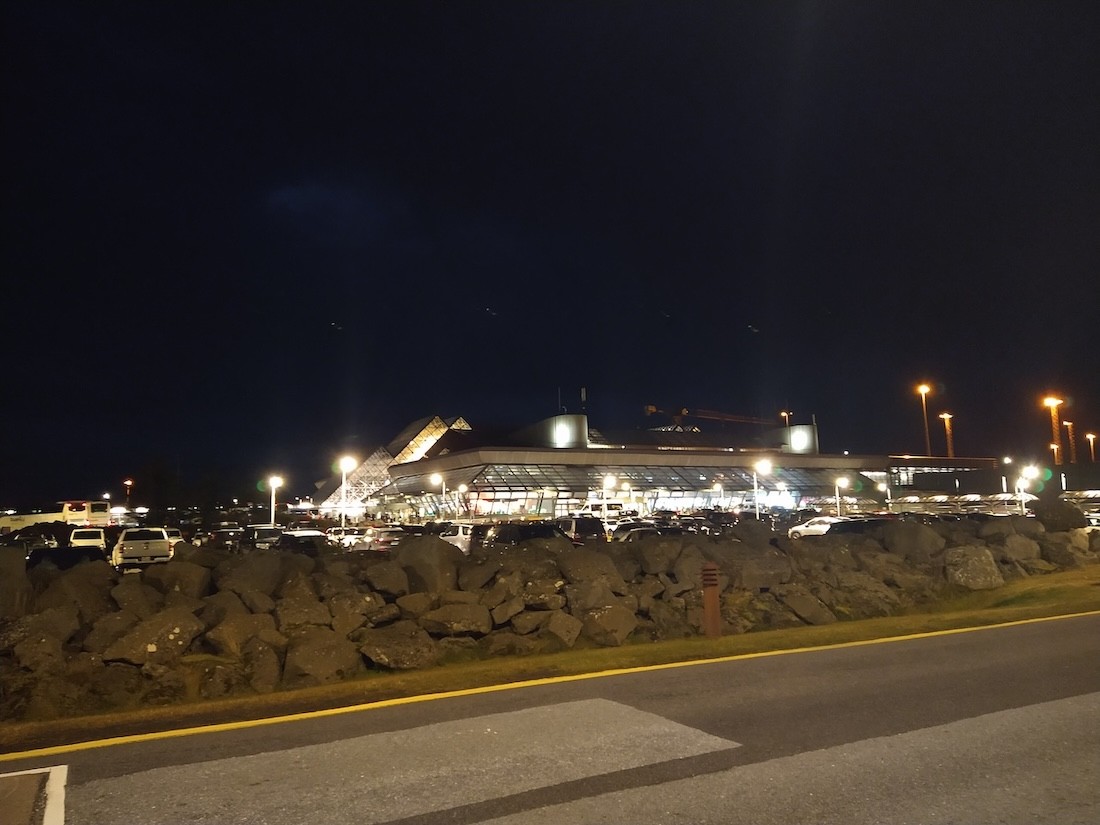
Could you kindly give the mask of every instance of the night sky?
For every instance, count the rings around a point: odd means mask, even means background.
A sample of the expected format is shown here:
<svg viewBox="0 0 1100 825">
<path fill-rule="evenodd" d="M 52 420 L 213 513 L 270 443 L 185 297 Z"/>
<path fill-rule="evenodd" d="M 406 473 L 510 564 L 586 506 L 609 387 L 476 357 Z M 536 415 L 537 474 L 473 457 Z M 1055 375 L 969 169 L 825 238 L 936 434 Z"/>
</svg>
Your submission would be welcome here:
<svg viewBox="0 0 1100 825">
<path fill-rule="evenodd" d="M 957 455 L 1044 457 L 1051 427 L 1041 397 L 1056 391 L 1079 432 L 1100 431 L 1100 4 L 1092 2 L 709 2 L 73 3 L 8 1 L 2 5 L 4 382 L 0 506 L 121 492 L 122 478 L 185 492 L 201 485 L 244 496 L 256 480 L 281 471 L 292 494 L 306 495 L 345 449 L 364 455 L 424 415 L 465 416 L 473 426 L 526 425 L 564 408 L 577 412 L 583 386 L 592 426 L 610 430 L 652 426 L 643 406 L 702 408 L 806 423 L 816 415 L 824 452 L 923 453 L 919 382 L 928 381 L 934 452 L 945 453 L 938 412 L 952 411 Z"/>
</svg>

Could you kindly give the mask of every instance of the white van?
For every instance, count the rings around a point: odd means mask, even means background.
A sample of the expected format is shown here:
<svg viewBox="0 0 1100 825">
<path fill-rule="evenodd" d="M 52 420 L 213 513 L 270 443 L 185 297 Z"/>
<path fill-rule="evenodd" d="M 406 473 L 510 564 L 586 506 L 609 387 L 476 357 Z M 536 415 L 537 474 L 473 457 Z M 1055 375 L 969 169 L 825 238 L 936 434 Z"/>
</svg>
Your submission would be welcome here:
<svg viewBox="0 0 1100 825">
<path fill-rule="evenodd" d="M 69 546 L 75 548 L 83 548 L 87 547 L 96 548 L 105 552 L 106 548 L 105 534 L 103 528 L 76 528 L 71 532 L 69 540 Z"/>
</svg>

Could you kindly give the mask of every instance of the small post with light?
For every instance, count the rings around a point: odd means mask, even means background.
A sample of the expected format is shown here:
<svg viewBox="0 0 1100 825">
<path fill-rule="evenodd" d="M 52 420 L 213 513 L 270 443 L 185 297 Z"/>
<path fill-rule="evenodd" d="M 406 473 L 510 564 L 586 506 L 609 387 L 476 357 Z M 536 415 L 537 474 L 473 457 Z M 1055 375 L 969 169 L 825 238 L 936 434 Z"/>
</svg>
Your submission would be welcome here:
<svg viewBox="0 0 1100 825">
<path fill-rule="evenodd" d="M 947 411 L 938 415 L 944 422 L 947 452 L 947 458 L 954 458 L 954 449 L 953 440 L 952 421 L 953 415 Z"/>
<path fill-rule="evenodd" d="M 126 506 L 128 510 L 130 506 L 130 500 L 131 490 L 134 484 L 133 479 L 127 478 L 122 482 L 125 489 L 126 499 Z"/>
<path fill-rule="evenodd" d="M 430 477 L 431 483 L 440 485 L 441 491 L 441 500 L 438 512 L 439 520 L 443 521 L 443 510 L 446 493 L 445 479 L 440 473 L 433 473 Z"/>
<path fill-rule="evenodd" d="M 880 483 L 877 485 L 879 491 L 885 493 L 886 503 L 888 512 L 892 512 L 892 505 L 891 490 L 888 483 Z"/>
<path fill-rule="evenodd" d="M 268 483 L 270 490 L 270 510 L 271 524 L 276 525 L 276 490 L 284 484 L 284 479 L 276 474 L 268 478 Z"/>
<path fill-rule="evenodd" d="M 340 522 L 341 528 L 345 527 L 346 521 L 347 499 L 347 474 L 355 469 L 357 465 L 357 461 L 354 457 L 345 455 L 339 461 L 339 465 L 341 472 L 341 515 Z"/>
<path fill-rule="evenodd" d="M 921 383 L 917 388 L 917 392 L 921 395 L 923 417 L 924 431 L 926 447 L 926 456 L 931 457 L 932 454 L 931 449 L 929 424 L 927 408 L 927 396 L 931 389 L 930 385 Z"/>
<path fill-rule="evenodd" d="M 1052 445 L 1056 445 L 1057 449 L 1052 446 L 1055 464 L 1060 466 L 1061 462 L 1059 454 L 1061 447 L 1061 429 L 1060 425 L 1058 407 L 1063 403 L 1062 399 L 1053 396 L 1049 396 L 1043 399 L 1043 405 L 1049 408 L 1051 417 L 1052 437 Z"/>
<path fill-rule="evenodd" d="M 842 488 L 846 489 L 850 481 L 845 477 L 836 478 L 835 487 L 836 514 L 838 518 L 842 516 L 840 491 Z"/>
<path fill-rule="evenodd" d="M 758 474 L 763 475 L 769 474 L 772 470 L 772 464 L 770 460 L 766 459 L 761 459 L 754 464 L 753 471 L 753 479 L 754 503 L 756 519 L 759 520 L 760 514 L 758 480 Z"/>
<path fill-rule="evenodd" d="M 1096 460 L 1095 447 L 1096 434 L 1092 433 L 1086 433 L 1085 437 L 1089 444 L 1091 462 L 1095 463 Z"/>
<path fill-rule="evenodd" d="M 787 440 L 788 450 L 793 451 L 791 424 L 790 419 L 793 413 L 787 409 L 780 412 L 780 416 L 784 419 L 787 432 Z"/>
<path fill-rule="evenodd" d="M 1071 421 L 1062 421 L 1063 425 L 1067 428 L 1067 434 L 1069 450 L 1069 462 L 1074 465 L 1077 462 L 1076 447 L 1076 442 L 1074 428 L 1074 423 Z"/>
</svg>

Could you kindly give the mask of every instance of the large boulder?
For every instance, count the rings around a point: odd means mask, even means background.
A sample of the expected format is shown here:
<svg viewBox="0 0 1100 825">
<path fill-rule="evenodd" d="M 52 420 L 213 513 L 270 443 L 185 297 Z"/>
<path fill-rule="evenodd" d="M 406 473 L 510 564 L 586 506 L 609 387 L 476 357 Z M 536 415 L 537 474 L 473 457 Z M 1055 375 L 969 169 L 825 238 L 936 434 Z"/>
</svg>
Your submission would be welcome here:
<svg viewBox="0 0 1100 825">
<path fill-rule="evenodd" d="M 101 654 L 116 641 L 120 639 L 142 620 L 135 614 L 125 610 L 121 610 L 101 616 L 93 625 L 90 631 L 83 640 L 83 649 L 89 653 Z"/>
<path fill-rule="evenodd" d="M 1088 522 L 1082 510 L 1074 503 L 1060 499 L 1053 499 L 1041 497 L 1030 504 L 1036 520 L 1042 524 L 1047 532 L 1062 532 L 1078 528 L 1084 528 L 1088 526 Z"/>
<path fill-rule="evenodd" d="M 395 561 L 387 560 L 368 566 L 364 574 L 364 578 L 373 590 L 384 595 L 394 598 L 410 593 L 410 585 L 408 575 L 403 567 Z"/>
<path fill-rule="evenodd" d="M 165 594 L 177 592 L 196 598 L 202 598 L 211 592 L 212 575 L 210 569 L 190 562 L 173 560 L 163 564 L 152 565 L 143 572 L 143 581 Z"/>
<path fill-rule="evenodd" d="M 837 616 L 819 599 L 801 585 L 788 584 L 777 588 L 775 592 L 778 599 L 803 621 L 811 625 L 822 625 L 837 622 Z"/>
<path fill-rule="evenodd" d="M 33 588 L 26 572 L 26 555 L 22 545 L 0 547 L 0 620 L 21 617 L 29 611 L 33 595 Z"/>
<path fill-rule="evenodd" d="M 584 636 L 597 644 L 605 646 L 618 646 L 623 644 L 638 626 L 638 619 L 634 612 L 620 605 L 614 605 L 589 611 L 582 620 Z"/>
<path fill-rule="evenodd" d="M 287 649 L 283 672 L 283 686 L 293 688 L 326 684 L 357 676 L 363 669 L 363 663 L 356 644 L 339 635 L 329 628 L 313 628 L 290 641 Z"/>
<path fill-rule="evenodd" d="M 415 621 L 403 620 L 382 628 L 367 628 L 356 631 L 352 636 L 359 645 L 359 652 L 374 665 L 393 670 L 407 670 L 431 666 L 439 662 L 440 652 L 437 643 Z"/>
<path fill-rule="evenodd" d="M 622 594 L 626 592 L 626 584 L 611 558 L 605 553 L 585 547 L 571 547 L 558 555 L 557 564 L 566 581 L 573 584 L 584 582 L 603 582 L 615 593 Z"/>
<path fill-rule="evenodd" d="M 901 556 L 911 563 L 924 566 L 936 564 L 946 544 L 947 539 L 931 527 L 914 521 L 899 520 L 888 523 L 883 529 L 883 542 L 886 549 Z"/>
<path fill-rule="evenodd" d="M 59 574 L 35 600 L 34 609 L 40 611 L 48 608 L 75 605 L 79 612 L 82 624 L 90 625 L 104 615 L 117 609 L 110 593 L 118 580 L 118 572 L 104 560 L 77 565 Z"/>
<path fill-rule="evenodd" d="M 546 614 L 547 618 L 542 621 L 537 633 L 538 638 L 547 644 L 549 648 L 562 650 L 572 648 L 584 627 L 580 620 L 560 610 L 556 610 Z"/>
<path fill-rule="evenodd" d="M 492 630 L 493 621 L 489 611 L 485 606 L 478 604 L 447 604 L 426 613 L 419 618 L 418 622 L 423 629 L 435 636 L 486 635 Z"/>
<path fill-rule="evenodd" d="M 110 592 L 112 597 L 120 610 L 131 612 L 142 619 L 148 618 L 163 608 L 164 600 L 163 592 L 145 583 L 141 576 L 123 576 L 121 580 Z"/>
<path fill-rule="evenodd" d="M 681 550 L 681 542 L 677 538 L 669 536 L 665 537 L 658 536 L 648 540 L 635 543 L 635 551 L 643 573 L 649 575 L 670 574 L 673 566 Z"/>
<path fill-rule="evenodd" d="M 401 542 L 394 559 L 407 573 L 410 592 L 440 593 L 444 591 L 458 589 L 458 569 L 464 557 L 458 548 L 436 536 L 424 536 Z"/>
<path fill-rule="evenodd" d="M 247 642 L 254 638 L 259 638 L 274 649 L 281 650 L 287 647 L 287 638 L 276 630 L 275 621 L 271 614 L 234 613 L 227 616 L 216 626 L 207 632 L 204 637 L 207 643 L 220 655 L 240 657 Z"/>
<path fill-rule="evenodd" d="M 141 666 L 147 663 L 168 664 L 179 658 L 188 648 L 193 640 L 205 630 L 205 625 L 192 613 L 184 609 L 176 608 L 164 610 L 139 623 L 108 647 L 102 654 L 104 662 L 124 662 Z"/>
<path fill-rule="evenodd" d="M 317 598 L 305 596 L 295 596 L 276 600 L 274 616 L 279 630 L 285 634 L 298 628 L 327 626 L 331 624 L 332 615 L 328 607 Z"/>
<path fill-rule="evenodd" d="M 1004 578 L 989 549 L 984 546 L 949 547 L 945 553 L 945 573 L 948 583 L 960 586 L 970 590 L 978 590 L 993 589 L 1004 585 Z"/>
<path fill-rule="evenodd" d="M 256 551 L 243 556 L 231 556 L 222 561 L 214 571 L 214 580 L 218 590 L 231 590 L 238 593 L 248 590 L 257 591 L 268 596 L 274 596 L 284 577 L 284 554 L 274 551 Z"/>
</svg>

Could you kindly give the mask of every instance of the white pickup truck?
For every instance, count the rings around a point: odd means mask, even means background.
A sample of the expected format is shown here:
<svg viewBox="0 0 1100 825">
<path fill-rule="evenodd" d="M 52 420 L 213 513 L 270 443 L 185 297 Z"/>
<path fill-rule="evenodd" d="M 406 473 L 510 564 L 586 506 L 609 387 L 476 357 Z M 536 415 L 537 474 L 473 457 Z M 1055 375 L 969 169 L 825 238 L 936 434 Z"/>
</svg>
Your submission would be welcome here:
<svg viewBox="0 0 1100 825">
<path fill-rule="evenodd" d="M 112 552 L 112 564 L 120 569 L 126 566 L 142 565 L 169 561 L 173 554 L 173 547 L 164 527 L 141 527 L 139 528 L 128 528 L 122 531 Z"/>
</svg>

